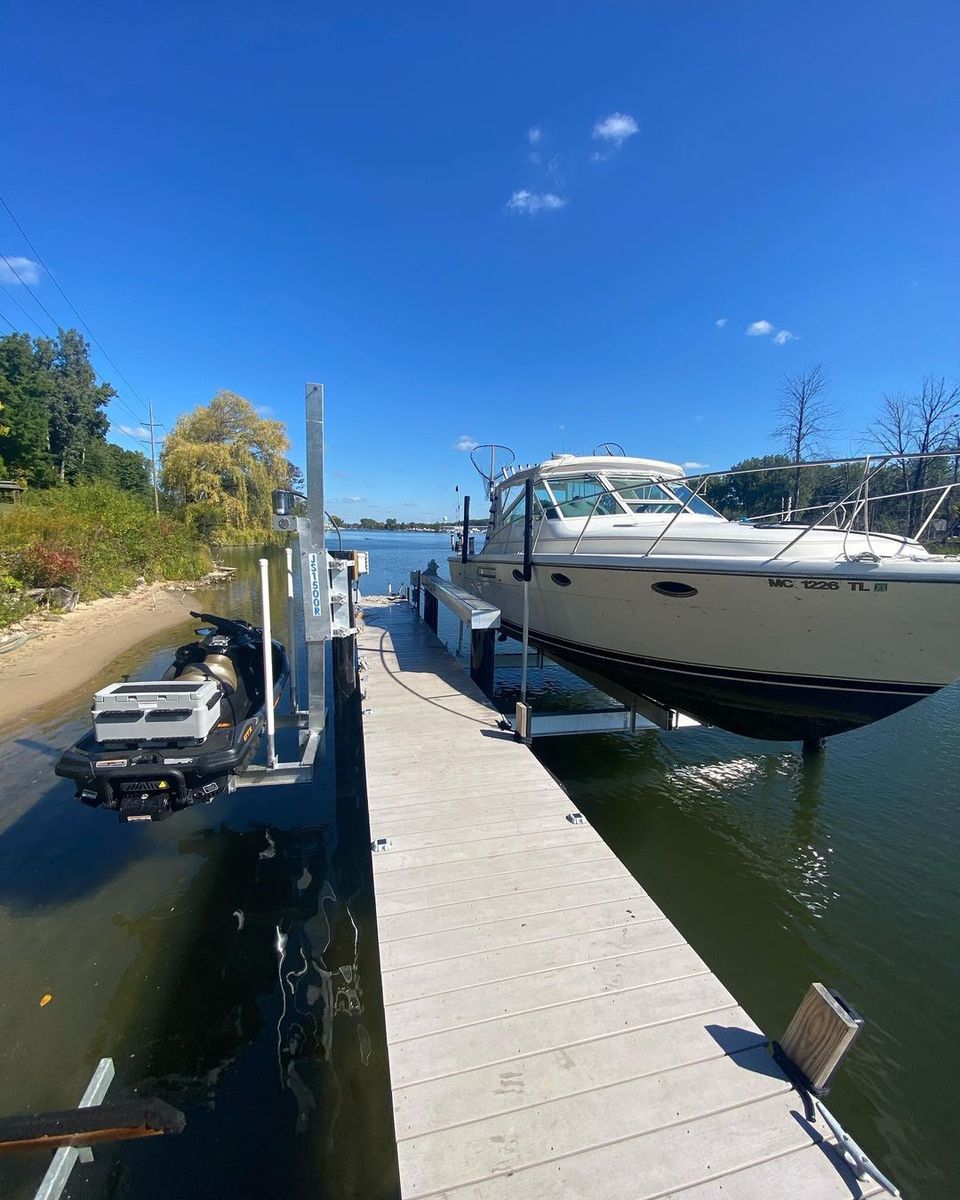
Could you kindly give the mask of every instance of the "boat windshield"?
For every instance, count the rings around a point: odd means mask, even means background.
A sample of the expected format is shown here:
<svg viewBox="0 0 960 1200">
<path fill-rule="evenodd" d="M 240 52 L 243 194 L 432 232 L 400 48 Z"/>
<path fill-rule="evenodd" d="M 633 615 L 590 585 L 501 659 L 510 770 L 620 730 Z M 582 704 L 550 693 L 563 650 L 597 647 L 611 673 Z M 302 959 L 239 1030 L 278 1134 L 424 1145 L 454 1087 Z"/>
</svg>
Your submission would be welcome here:
<svg viewBox="0 0 960 1200">
<path fill-rule="evenodd" d="M 676 514 L 686 506 L 685 511 L 717 517 L 718 513 L 684 484 L 661 484 L 648 478 L 625 476 L 608 476 L 609 483 L 629 511 L 642 514 Z"/>
</svg>

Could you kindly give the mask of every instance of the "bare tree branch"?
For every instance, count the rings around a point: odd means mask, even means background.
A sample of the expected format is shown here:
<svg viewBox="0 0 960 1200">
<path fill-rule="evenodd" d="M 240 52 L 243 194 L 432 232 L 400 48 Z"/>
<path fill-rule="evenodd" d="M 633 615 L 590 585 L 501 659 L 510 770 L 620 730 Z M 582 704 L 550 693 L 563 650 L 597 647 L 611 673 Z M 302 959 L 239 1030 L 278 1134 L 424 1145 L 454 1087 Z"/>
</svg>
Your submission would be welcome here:
<svg viewBox="0 0 960 1200">
<path fill-rule="evenodd" d="M 828 440 L 835 432 L 834 423 L 839 413 L 824 399 L 829 380 L 821 363 L 816 363 L 792 375 L 784 375 L 777 412 L 780 423 L 772 432 L 772 437 L 777 440 L 792 463 L 799 464 L 812 455 L 826 457 Z M 799 507 L 802 472 L 798 469 L 794 476 L 790 508 L 795 510 Z"/>
</svg>

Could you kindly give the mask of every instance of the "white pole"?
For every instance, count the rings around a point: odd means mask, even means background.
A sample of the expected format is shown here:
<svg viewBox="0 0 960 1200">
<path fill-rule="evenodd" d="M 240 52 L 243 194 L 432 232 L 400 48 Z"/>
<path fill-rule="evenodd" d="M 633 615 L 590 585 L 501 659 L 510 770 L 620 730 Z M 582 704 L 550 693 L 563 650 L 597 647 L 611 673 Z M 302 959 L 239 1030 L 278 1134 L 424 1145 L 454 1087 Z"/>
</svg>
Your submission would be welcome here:
<svg viewBox="0 0 960 1200">
<path fill-rule="evenodd" d="M 288 546 L 285 551 L 287 579 L 288 635 L 289 643 L 287 648 L 290 672 L 290 688 L 292 707 L 295 713 L 299 711 L 297 667 L 298 659 L 294 584 L 293 549 Z"/>
<path fill-rule="evenodd" d="M 263 644 L 264 696 L 267 745 L 267 766 L 272 769 L 276 763 L 275 746 L 274 681 L 273 672 L 271 618 L 269 592 L 268 560 L 262 557 L 259 561 L 260 572 Z"/>
</svg>

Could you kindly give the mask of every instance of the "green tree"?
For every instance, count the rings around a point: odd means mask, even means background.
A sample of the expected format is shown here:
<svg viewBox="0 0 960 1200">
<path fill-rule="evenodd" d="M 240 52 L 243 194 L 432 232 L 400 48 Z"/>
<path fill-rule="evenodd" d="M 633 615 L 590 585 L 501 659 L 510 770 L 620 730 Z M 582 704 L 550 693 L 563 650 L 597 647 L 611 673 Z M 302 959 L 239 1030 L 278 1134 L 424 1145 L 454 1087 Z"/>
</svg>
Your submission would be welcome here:
<svg viewBox="0 0 960 1200">
<path fill-rule="evenodd" d="M 90 361 L 88 344 L 78 331 L 59 329 L 56 340 L 37 339 L 34 352 L 37 363 L 49 376 L 51 387 L 49 402 L 49 449 L 53 465 L 61 482 L 73 482 L 79 477 L 91 442 L 104 441 L 109 424 L 104 408 L 116 392 L 108 383 L 96 383 L 96 374 Z"/>
<path fill-rule="evenodd" d="M 283 422 L 261 418 L 248 400 L 232 392 L 219 391 L 210 403 L 180 417 L 166 440 L 161 457 L 163 490 L 187 506 L 186 517 L 192 526 L 209 535 L 224 527 L 240 530 L 268 530 L 271 525 L 271 491 L 290 487 L 292 468 L 285 455 L 290 448 Z"/>
<path fill-rule="evenodd" d="M 142 452 L 129 450 L 113 443 L 92 443 L 88 449 L 81 473 L 81 479 L 92 481 L 98 480 L 109 483 L 121 490 L 146 498 L 152 495 L 149 461 Z"/>
<path fill-rule="evenodd" d="M 35 352 L 32 340 L 28 334 L 12 334 L 0 339 L 0 400 L 4 405 L 3 428 L 0 432 L 0 452 L 9 473 L 35 487 L 53 486 L 57 477 L 50 460 L 50 408 L 53 389 L 53 380 L 49 371 L 45 370 Z"/>
<path fill-rule="evenodd" d="M 756 471 L 756 474 L 740 475 L 729 474 L 716 477 L 708 484 L 704 494 L 709 503 L 728 516 L 736 517 L 775 513 L 786 508 L 789 503 L 792 482 L 790 472 L 769 470 L 769 468 L 791 466 L 791 459 L 784 454 L 749 458 L 733 465 L 729 471 Z"/>
</svg>

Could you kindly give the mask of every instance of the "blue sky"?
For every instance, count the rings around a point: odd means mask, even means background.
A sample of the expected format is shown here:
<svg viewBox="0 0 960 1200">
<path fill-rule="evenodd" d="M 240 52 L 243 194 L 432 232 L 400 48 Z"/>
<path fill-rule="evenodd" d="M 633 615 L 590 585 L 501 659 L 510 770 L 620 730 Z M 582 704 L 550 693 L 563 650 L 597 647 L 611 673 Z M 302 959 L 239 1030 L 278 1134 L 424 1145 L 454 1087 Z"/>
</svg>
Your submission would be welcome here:
<svg viewBox="0 0 960 1200">
<path fill-rule="evenodd" d="M 956 3 L 689 2 L 432 5 L 36 4 L 4 17 L 2 192 L 50 268 L 141 398 L 151 397 L 161 422 L 229 387 L 288 423 L 299 458 L 304 380 L 327 385 L 328 507 L 348 517 L 452 515 L 454 483 L 479 494 L 460 439 L 507 442 L 523 461 L 616 439 L 632 453 L 717 466 L 773 449 L 768 437 L 782 373 L 821 359 L 845 422 L 835 450 L 859 449 L 882 392 L 913 389 L 926 372 L 960 375 L 958 7 Z M 0 250 L 9 257 L 33 257 L 14 226 L 0 211 Z M 38 271 L 34 291 L 68 325 L 72 317 L 49 278 Z M 23 287 L 5 271 L 4 287 L 48 325 Z M 25 323 L 9 296 L 0 291 L 0 315 Z M 116 425 L 135 425 L 118 405 Z"/>
</svg>

